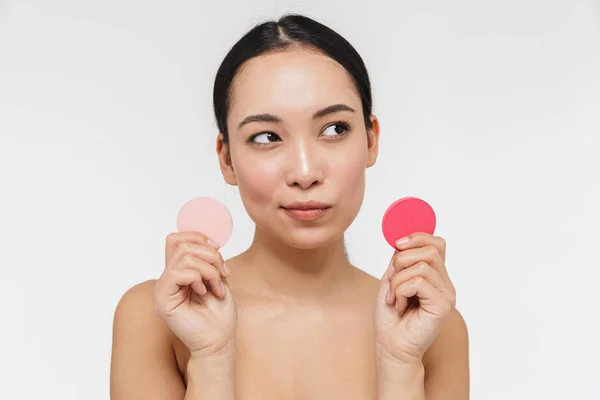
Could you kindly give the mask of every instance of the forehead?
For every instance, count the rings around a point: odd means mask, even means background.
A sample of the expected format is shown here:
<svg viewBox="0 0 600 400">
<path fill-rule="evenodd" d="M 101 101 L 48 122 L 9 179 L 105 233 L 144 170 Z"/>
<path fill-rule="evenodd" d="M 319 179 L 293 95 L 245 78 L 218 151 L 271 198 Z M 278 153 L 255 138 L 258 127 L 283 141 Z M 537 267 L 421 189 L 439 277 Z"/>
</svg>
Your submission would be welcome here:
<svg viewBox="0 0 600 400">
<path fill-rule="evenodd" d="M 233 82 L 230 115 L 233 121 L 244 118 L 247 114 L 269 112 L 276 114 L 312 112 L 316 108 L 343 102 L 360 110 L 360 98 L 355 89 L 352 79 L 343 66 L 328 56 L 312 51 L 301 49 L 294 49 L 262 55 L 251 59 L 245 63 Z"/>
</svg>

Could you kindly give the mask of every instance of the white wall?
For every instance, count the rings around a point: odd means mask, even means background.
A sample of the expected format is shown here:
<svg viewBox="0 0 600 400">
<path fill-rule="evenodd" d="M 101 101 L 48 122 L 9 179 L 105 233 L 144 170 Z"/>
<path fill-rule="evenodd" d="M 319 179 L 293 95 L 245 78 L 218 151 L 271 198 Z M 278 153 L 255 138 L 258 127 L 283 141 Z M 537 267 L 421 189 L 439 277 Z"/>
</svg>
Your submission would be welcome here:
<svg viewBox="0 0 600 400">
<path fill-rule="evenodd" d="M 254 231 L 234 188 L 227 187 L 220 175 L 214 148 L 216 128 L 211 111 L 212 85 L 216 69 L 229 47 L 254 24 L 289 11 L 306 13 L 330 25 L 352 42 L 364 58 L 373 80 L 376 113 L 382 122 L 382 148 L 378 164 L 369 171 L 365 204 L 347 236 L 350 256 L 358 266 L 379 277 L 392 255 L 379 230 L 383 210 L 395 199 L 411 194 L 426 199 L 437 209 L 439 234 L 448 240 L 447 266 L 458 290 L 458 306 L 467 321 L 471 340 L 472 398 L 477 400 L 600 399 L 600 332 L 598 307 L 600 196 L 600 2 L 590 0 L 378 2 L 318 1 L 220 1 L 205 5 L 192 1 L 0 1 L 0 388 L 0 399 L 108 399 L 112 317 L 118 299 L 130 286 L 161 275 L 165 235 L 174 230 L 176 213 L 185 201 L 199 195 L 215 196 L 231 209 L 235 223 L 234 235 L 223 251 L 227 258 L 246 248 Z"/>
</svg>

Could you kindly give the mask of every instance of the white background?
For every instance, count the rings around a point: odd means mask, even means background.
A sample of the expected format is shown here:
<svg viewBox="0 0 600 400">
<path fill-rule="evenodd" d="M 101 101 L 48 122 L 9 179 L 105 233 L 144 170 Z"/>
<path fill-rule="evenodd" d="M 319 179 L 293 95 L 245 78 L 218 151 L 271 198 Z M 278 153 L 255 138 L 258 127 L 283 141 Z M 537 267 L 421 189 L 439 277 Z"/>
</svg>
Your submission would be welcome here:
<svg viewBox="0 0 600 400">
<path fill-rule="evenodd" d="M 231 209 L 235 233 L 222 252 L 228 258 L 248 247 L 254 230 L 235 189 L 222 181 L 214 148 L 217 132 L 211 107 L 213 79 L 221 59 L 238 38 L 255 24 L 288 12 L 306 13 L 345 35 L 364 58 L 372 78 L 375 110 L 382 126 L 380 159 L 368 172 L 365 204 L 346 236 L 352 262 L 379 278 L 392 255 L 380 232 L 380 220 L 388 204 L 403 196 L 418 196 L 428 201 L 438 213 L 438 234 L 448 241 L 447 265 L 458 292 L 458 307 L 467 321 L 470 336 L 472 399 L 600 399 L 599 225 L 600 221 L 600 1 L 431 1 L 427 2 L 271 1 L 51 1 L 0 1 L 0 399 L 107 399 L 113 313 L 120 296 L 133 284 L 159 276 L 163 267 L 165 235 L 175 230 L 175 217 L 183 202 L 200 195 L 217 197 Z"/>
</svg>

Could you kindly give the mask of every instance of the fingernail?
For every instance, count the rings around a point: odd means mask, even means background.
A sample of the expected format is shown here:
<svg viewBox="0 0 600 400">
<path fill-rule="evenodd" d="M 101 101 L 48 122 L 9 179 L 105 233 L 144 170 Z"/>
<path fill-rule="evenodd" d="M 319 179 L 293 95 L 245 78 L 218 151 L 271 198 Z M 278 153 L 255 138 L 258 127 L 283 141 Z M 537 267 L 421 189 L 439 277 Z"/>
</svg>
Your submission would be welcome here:
<svg viewBox="0 0 600 400">
<path fill-rule="evenodd" d="M 410 239 L 407 236 L 396 241 L 396 247 L 400 247 L 404 246 L 408 243 Z"/>
<path fill-rule="evenodd" d="M 212 246 L 216 248 L 218 248 L 219 245 L 210 239 L 208 239 L 207 242 L 210 246 Z"/>
<path fill-rule="evenodd" d="M 223 282 L 221 282 L 221 287 L 223 295 L 224 297 L 226 294 L 226 290 Z"/>
<path fill-rule="evenodd" d="M 395 271 L 394 266 L 391 266 L 388 273 L 388 278 L 390 278 L 390 280 L 393 276 Z"/>
<path fill-rule="evenodd" d="M 223 268 L 227 276 L 230 276 L 231 274 L 231 273 L 226 264 L 224 262 L 223 264 Z"/>
</svg>

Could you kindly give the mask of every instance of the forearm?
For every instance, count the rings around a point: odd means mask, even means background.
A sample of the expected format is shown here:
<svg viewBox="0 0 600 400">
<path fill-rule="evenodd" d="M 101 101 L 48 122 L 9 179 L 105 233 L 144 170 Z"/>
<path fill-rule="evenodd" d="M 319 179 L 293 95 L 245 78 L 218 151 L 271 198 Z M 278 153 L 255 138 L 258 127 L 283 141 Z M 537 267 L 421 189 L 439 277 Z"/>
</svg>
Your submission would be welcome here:
<svg viewBox="0 0 600 400">
<path fill-rule="evenodd" d="M 378 381 L 379 383 L 378 400 L 425 400 L 424 376 L 425 377 L 424 367 L 422 364 L 410 365 L 402 365 L 394 364 L 392 365 L 378 364 Z"/>
<path fill-rule="evenodd" d="M 185 400 L 235 400 L 234 384 L 235 368 L 235 355 L 233 354 L 215 356 L 206 358 L 191 358 L 187 366 L 188 382 L 185 398 Z"/>
</svg>

